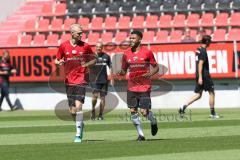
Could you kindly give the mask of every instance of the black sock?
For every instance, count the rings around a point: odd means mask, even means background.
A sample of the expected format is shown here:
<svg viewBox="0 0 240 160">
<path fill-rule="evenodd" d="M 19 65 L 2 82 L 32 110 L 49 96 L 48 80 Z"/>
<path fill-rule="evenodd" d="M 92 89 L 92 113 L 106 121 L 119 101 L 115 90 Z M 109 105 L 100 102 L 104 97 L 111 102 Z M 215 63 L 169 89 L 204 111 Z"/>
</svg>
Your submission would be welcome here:
<svg viewBox="0 0 240 160">
<path fill-rule="evenodd" d="M 215 115 L 215 109 L 214 108 L 210 108 L 211 112 L 211 115 Z"/>
<path fill-rule="evenodd" d="M 183 108 L 183 113 L 187 107 L 187 105 L 184 105 Z"/>
</svg>

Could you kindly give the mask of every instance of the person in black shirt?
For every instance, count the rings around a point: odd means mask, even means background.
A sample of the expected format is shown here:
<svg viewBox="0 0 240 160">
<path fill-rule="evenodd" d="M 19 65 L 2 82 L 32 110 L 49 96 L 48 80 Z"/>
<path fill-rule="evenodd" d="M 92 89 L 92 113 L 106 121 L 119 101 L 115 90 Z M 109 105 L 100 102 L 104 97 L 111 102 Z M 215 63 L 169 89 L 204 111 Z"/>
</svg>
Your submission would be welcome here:
<svg viewBox="0 0 240 160">
<path fill-rule="evenodd" d="M 92 112 L 91 119 L 94 120 L 95 120 L 95 107 L 97 102 L 98 94 L 100 94 L 100 109 L 99 113 L 98 120 L 103 120 L 103 113 L 105 105 L 105 97 L 107 94 L 108 88 L 108 84 L 107 65 L 109 68 L 111 73 L 112 73 L 112 69 L 110 56 L 102 51 L 103 49 L 103 44 L 100 42 L 99 41 L 96 45 L 96 57 L 97 61 L 95 65 L 90 69 L 90 80 L 91 86 L 93 90 L 92 101 Z M 111 84 L 113 84 L 113 80 L 111 80 Z"/>
<path fill-rule="evenodd" d="M 12 111 L 17 109 L 17 107 L 13 105 L 12 104 L 9 98 L 9 77 L 11 73 L 16 73 L 16 69 L 13 69 L 10 62 L 10 55 L 8 51 L 6 50 L 4 50 L 3 53 L 3 55 L 0 60 L 0 83 L 1 89 L 0 106 L 0 111 L 2 111 L 1 107 L 4 97 L 5 97 L 9 106 Z"/>
<path fill-rule="evenodd" d="M 179 113 L 182 118 L 183 116 L 186 108 L 191 104 L 197 100 L 201 98 L 203 90 L 208 91 L 209 93 L 210 98 L 209 101 L 211 113 L 210 117 L 213 119 L 216 119 L 220 117 L 215 113 L 214 105 L 215 103 L 215 96 L 214 89 L 214 85 L 209 72 L 209 63 L 206 49 L 208 48 L 211 42 L 211 37 L 208 35 L 204 35 L 201 42 L 203 44 L 197 49 L 196 54 L 196 82 L 195 91 L 196 95 L 195 95 L 189 99 L 186 104 L 181 107 L 180 106 Z"/>
</svg>

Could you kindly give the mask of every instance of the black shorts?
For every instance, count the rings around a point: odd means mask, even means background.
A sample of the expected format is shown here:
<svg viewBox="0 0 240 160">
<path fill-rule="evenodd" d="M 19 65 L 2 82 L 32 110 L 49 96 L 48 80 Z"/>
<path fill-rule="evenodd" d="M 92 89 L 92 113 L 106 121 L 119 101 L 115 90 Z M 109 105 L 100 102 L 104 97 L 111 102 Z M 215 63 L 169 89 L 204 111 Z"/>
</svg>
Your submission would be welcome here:
<svg viewBox="0 0 240 160">
<path fill-rule="evenodd" d="M 196 84 L 194 92 L 197 93 L 201 93 L 203 90 L 206 91 L 214 92 L 214 85 L 212 80 L 210 76 L 207 76 L 203 78 L 203 84 L 201 85 L 198 84 L 198 77 L 196 80 Z"/>
<path fill-rule="evenodd" d="M 96 93 L 100 93 L 100 97 L 103 97 L 107 95 L 108 89 L 108 83 L 91 83 L 91 88 L 94 90 L 91 92 Z"/>
<path fill-rule="evenodd" d="M 77 100 L 81 102 L 82 103 L 84 103 L 85 96 L 86 90 L 86 86 L 84 85 L 66 85 L 66 90 L 68 101 L 69 106 L 75 106 L 75 100 Z"/>
<path fill-rule="evenodd" d="M 128 89 L 127 94 L 127 103 L 129 108 L 138 108 L 147 109 L 151 109 L 151 102 L 150 93 L 149 91 L 145 92 L 137 92 L 129 91 Z"/>
</svg>

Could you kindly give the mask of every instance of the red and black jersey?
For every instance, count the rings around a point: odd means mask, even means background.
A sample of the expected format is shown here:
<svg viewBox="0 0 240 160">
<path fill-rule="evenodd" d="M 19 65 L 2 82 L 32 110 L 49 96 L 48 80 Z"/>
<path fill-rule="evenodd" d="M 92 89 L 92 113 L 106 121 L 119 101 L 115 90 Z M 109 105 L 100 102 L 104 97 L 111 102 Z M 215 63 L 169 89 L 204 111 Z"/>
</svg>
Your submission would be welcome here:
<svg viewBox="0 0 240 160">
<path fill-rule="evenodd" d="M 9 77 L 11 73 L 11 71 L 13 68 L 11 65 L 10 60 L 5 58 L 1 58 L 0 61 L 0 71 L 6 71 L 9 73 L 5 75 L 0 75 L 0 83 L 7 82 L 5 83 L 9 83 Z"/>
<path fill-rule="evenodd" d="M 62 59 L 64 59 L 65 63 L 64 64 L 65 78 L 65 82 L 67 85 L 76 84 L 87 84 L 88 82 L 88 76 L 89 72 L 87 67 L 82 67 L 81 63 L 82 64 L 88 62 L 94 59 L 96 57 L 95 56 L 90 46 L 86 43 L 81 41 L 75 46 L 73 46 L 70 42 L 70 40 L 68 40 L 60 45 L 56 58 L 59 60 Z"/>
<path fill-rule="evenodd" d="M 124 53 L 122 60 L 122 69 L 126 71 L 128 68 L 129 72 L 128 89 L 128 90 L 136 92 L 143 92 L 150 91 L 151 89 L 151 80 L 150 78 L 146 78 L 142 76 L 144 74 L 150 72 L 150 66 L 151 64 L 154 68 L 157 64 L 157 63 L 154 57 L 153 52 L 148 49 L 145 47 L 141 47 L 139 51 L 133 53 L 131 49 L 129 49 L 126 51 Z"/>
</svg>

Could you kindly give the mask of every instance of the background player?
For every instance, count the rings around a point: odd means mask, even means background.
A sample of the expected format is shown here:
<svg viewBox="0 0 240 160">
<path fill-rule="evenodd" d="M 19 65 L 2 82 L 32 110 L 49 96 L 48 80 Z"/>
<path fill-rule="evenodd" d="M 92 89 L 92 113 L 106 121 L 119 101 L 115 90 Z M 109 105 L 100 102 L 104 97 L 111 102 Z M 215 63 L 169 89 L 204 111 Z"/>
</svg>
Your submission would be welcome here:
<svg viewBox="0 0 240 160">
<path fill-rule="evenodd" d="M 129 71 L 128 89 L 127 94 L 127 103 L 131 113 L 131 118 L 133 123 L 136 127 L 138 134 L 138 141 L 142 141 L 146 139 L 145 138 L 142 130 L 140 118 L 138 112 L 138 108 L 140 108 L 141 114 L 148 119 L 151 123 L 151 131 L 153 136 L 157 134 L 158 129 L 157 125 L 157 121 L 152 112 L 150 111 L 151 107 L 151 100 L 150 96 L 151 90 L 151 77 L 158 73 L 159 68 L 157 63 L 152 52 L 145 47 L 141 46 L 141 41 L 143 36 L 140 31 L 132 31 L 130 37 L 130 44 L 131 48 L 126 51 L 125 52 L 122 59 L 122 70 L 117 73 L 124 76 L 127 72 L 127 68 Z M 154 68 L 150 69 L 150 67 L 151 66 Z"/>
<path fill-rule="evenodd" d="M 2 111 L 1 105 L 5 96 L 7 102 L 9 106 L 12 111 L 17 109 L 17 106 L 12 105 L 12 104 L 9 97 L 9 77 L 11 73 L 15 73 L 18 71 L 11 66 L 10 59 L 10 55 L 8 51 L 6 50 L 4 50 L 3 53 L 3 55 L 0 61 L 0 81 L 1 89 L 0 106 L 0 111 Z"/>
<path fill-rule="evenodd" d="M 219 118 L 219 117 L 215 112 L 214 106 L 215 102 L 215 96 L 214 89 L 214 85 L 209 72 L 209 65 L 207 53 L 206 49 L 208 48 L 211 42 L 211 37 L 208 35 L 204 35 L 201 42 L 203 44 L 197 49 L 196 54 L 196 81 L 195 92 L 196 94 L 187 101 L 188 102 L 181 107 L 180 106 L 179 112 L 181 117 L 183 117 L 185 110 L 188 106 L 197 100 L 201 98 L 203 90 L 208 91 L 210 99 L 209 100 L 210 108 L 211 112 L 210 117 L 214 119 Z"/>
<path fill-rule="evenodd" d="M 89 73 L 88 68 L 96 62 L 94 55 L 90 46 L 86 42 L 81 41 L 82 33 L 82 29 L 81 25 L 77 24 L 73 24 L 70 28 L 71 35 L 71 39 L 61 44 L 58 51 L 55 62 L 58 66 L 64 64 L 65 78 L 66 89 L 68 100 L 70 113 L 75 117 L 76 125 L 76 136 L 74 142 L 82 142 L 83 128 L 84 126 L 83 121 L 83 117 L 82 106 L 84 102 L 85 96 L 86 88 L 85 88 L 88 83 L 88 75 Z"/>
<path fill-rule="evenodd" d="M 95 50 L 96 55 L 96 59 L 97 61 L 95 65 L 91 67 L 90 72 L 90 77 L 91 87 L 93 88 L 92 103 L 92 112 L 91 119 L 94 120 L 95 120 L 95 107 L 97 102 L 98 94 L 100 94 L 100 109 L 98 117 L 98 120 L 103 120 L 103 113 L 105 105 L 105 96 L 107 95 L 108 87 L 108 83 L 107 66 L 109 67 L 110 71 L 111 74 L 112 72 L 112 70 L 111 59 L 109 55 L 103 52 L 103 44 L 100 42 L 99 41 L 96 45 L 96 52 Z M 111 78 L 111 83 L 112 85 L 113 81 Z"/>
</svg>

